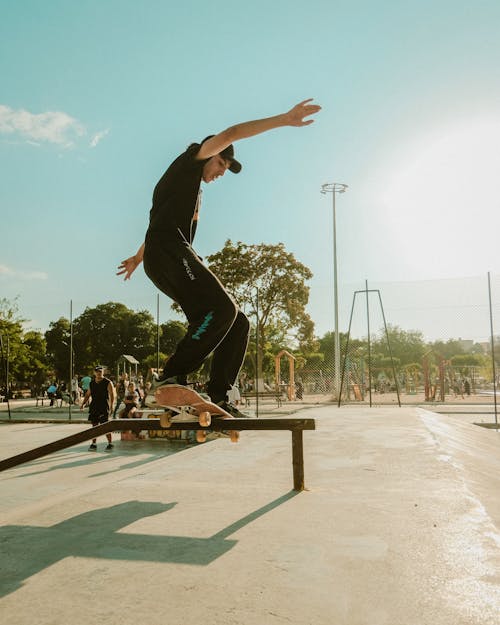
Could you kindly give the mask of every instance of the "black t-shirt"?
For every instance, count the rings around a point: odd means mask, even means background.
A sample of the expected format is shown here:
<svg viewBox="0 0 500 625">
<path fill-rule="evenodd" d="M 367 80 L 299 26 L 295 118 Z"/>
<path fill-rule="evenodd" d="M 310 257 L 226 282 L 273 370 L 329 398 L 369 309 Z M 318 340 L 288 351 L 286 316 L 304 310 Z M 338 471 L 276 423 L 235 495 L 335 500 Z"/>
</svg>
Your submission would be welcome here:
<svg viewBox="0 0 500 625">
<path fill-rule="evenodd" d="M 154 190 L 149 226 L 145 242 L 160 238 L 181 236 L 190 245 L 193 241 L 197 217 L 196 213 L 197 203 L 203 168 L 208 159 L 198 161 L 194 158 L 200 149 L 200 144 L 192 144 L 187 150 L 174 160 L 157 184 Z"/>
<path fill-rule="evenodd" d="M 89 415 L 97 415 L 108 414 L 110 409 L 108 387 L 110 383 L 110 379 L 104 378 L 98 384 L 94 378 L 90 383 L 90 391 L 92 400 L 89 407 Z"/>
</svg>

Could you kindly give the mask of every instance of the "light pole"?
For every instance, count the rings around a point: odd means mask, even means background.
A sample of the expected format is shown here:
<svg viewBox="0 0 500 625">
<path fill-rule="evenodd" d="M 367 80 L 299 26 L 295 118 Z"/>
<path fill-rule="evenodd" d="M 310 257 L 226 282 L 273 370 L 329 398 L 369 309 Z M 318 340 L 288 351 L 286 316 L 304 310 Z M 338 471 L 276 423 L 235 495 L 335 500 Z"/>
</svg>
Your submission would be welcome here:
<svg viewBox="0 0 500 625">
<path fill-rule="evenodd" d="M 336 221 L 336 194 L 344 193 L 347 189 L 348 185 L 341 183 L 327 183 L 322 185 L 321 192 L 323 194 L 331 193 L 333 202 L 333 246 L 334 268 L 334 311 L 335 333 L 334 339 L 335 343 L 335 359 L 334 384 L 335 398 L 339 400 L 340 384 L 340 342 L 338 322 L 338 286 L 337 263 Z"/>
</svg>

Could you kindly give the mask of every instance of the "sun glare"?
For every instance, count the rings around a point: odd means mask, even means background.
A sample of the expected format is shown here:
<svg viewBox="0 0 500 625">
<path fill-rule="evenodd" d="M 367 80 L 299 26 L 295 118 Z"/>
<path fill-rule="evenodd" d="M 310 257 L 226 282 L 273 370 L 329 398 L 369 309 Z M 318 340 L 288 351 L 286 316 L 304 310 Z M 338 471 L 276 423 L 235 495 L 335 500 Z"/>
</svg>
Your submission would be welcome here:
<svg viewBox="0 0 500 625">
<path fill-rule="evenodd" d="M 385 170 L 384 186 L 380 193 L 379 204 L 384 215 L 384 224 L 391 230 L 401 249 L 420 245 L 424 247 L 434 246 L 447 254 L 452 267 L 456 268 L 464 254 L 477 263 L 477 270 L 486 271 L 491 268 L 483 264 L 491 262 L 491 252 L 486 252 L 486 247 L 497 238 L 500 227 L 500 191 L 498 182 L 500 169 L 500 118 L 490 118 L 458 123 L 437 129 L 416 141 L 410 149 L 401 149 L 398 155 L 398 163 Z"/>
</svg>

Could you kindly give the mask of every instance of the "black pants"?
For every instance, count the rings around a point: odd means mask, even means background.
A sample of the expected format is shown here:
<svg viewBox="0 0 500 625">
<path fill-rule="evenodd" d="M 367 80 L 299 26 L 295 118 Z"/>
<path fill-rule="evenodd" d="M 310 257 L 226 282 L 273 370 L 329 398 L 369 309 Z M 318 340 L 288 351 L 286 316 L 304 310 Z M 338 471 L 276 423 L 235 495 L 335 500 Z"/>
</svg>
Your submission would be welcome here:
<svg viewBox="0 0 500 625">
<path fill-rule="evenodd" d="M 249 320 L 237 307 L 218 279 L 200 260 L 189 245 L 180 239 L 147 240 L 144 253 L 144 268 L 146 273 L 157 288 L 180 305 L 186 316 L 189 324 L 187 333 L 177 346 L 175 353 L 166 361 L 163 371 L 163 378 L 182 377 L 198 369 L 213 351 L 213 356 L 207 392 L 215 403 L 226 398 L 226 393 L 235 382 L 246 352 L 249 332 Z"/>
</svg>

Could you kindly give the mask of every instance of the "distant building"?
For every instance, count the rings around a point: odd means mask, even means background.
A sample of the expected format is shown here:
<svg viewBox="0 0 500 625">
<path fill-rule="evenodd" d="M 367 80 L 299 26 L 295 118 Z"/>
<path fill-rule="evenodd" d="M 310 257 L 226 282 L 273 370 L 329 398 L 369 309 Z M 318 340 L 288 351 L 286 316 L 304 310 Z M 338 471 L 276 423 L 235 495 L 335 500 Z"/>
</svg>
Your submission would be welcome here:
<svg viewBox="0 0 500 625">
<path fill-rule="evenodd" d="M 471 353 L 473 349 L 474 344 L 474 340 L 463 339 L 459 338 L 458 341 L 465 353 Z"/>
</svg>

